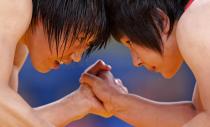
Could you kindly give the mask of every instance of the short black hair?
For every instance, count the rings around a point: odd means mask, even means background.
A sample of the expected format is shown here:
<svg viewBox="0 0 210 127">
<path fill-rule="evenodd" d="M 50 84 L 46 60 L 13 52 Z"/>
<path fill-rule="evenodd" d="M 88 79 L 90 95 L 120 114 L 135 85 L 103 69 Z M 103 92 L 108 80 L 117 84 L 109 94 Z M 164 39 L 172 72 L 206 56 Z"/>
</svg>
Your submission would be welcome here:
<svg viewBox="0 0 210 127">
<path fill-rule="evenodd" d="M 49 43 L 50 49 L 52 45 L 52 40 L 55 40 L 57 53 L 58 53 L 60 43 L 66 47 L 67 41 L 71 35 L 71 38 L 70 42 L 73 43 L 78 37 L 81 31 L 86 39 L 87 38 L 94 37 L 94 40 L 87 51 L 88 54 L 93 51 L 100 48 L 105 47 L 110 34 L 109 23 L 107 19 L 106 8 L 105 0 L 33 0 L 33 12 L 31 25 L 32 31 L 36 29 L 36 25 L 40 20 L 43 24 L 43 27 L 48 36 Z"/>
<path fill-rule="evenodd" d="M 184 11 L 184 9 L 189 0 L 117 0 L 113 1 L 111 0 L 107 0 L 108 2 L 108 10 L 111 26 L 111 32 L 114 37 L 118 42 L 123 35 L 127 35 L 129 39 L 133 42 L 158 52 L 161 54 L 163 53 L 163 48 L 162 50 L 163 45 L 160 33 L 163 29 L 163 23 L 161 19 L 160 10 L 161 10 L 169 17 L 170 21 L 170 28 L 169 35 L 170 35 L 173 29 L 174 23 L 180 18 Z"/>
</svg>

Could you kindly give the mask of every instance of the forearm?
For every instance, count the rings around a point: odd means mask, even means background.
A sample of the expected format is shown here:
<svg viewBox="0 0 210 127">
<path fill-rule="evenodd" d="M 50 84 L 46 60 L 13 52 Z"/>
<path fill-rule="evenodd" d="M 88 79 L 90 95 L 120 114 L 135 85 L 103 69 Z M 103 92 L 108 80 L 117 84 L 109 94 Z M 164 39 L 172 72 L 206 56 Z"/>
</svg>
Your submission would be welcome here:
<svg viewBox="0 0 210 127">
<path fill-rule="evenodd" d="M 63 127 L 69 123 L 76 120 L 80 119 L 86 115 L 87 115 L 88 111 L 89 108 L 88 108 L 86 100 L 82 99 L 80 95 L 77 94 L 80 94 L 75 92 L 55 102 L 41 107 L 35 108 L 36 113 L 41 117 L 46 120 L 48 121 L 57 127 Z"/>
<path fill-rule="evenodd" d="M 196 112 L 194 108 L 192 103 L 188 102 L 172 103 L 160 103 L 148 100 L 144 98 L 134 95 L 124 95 L 113 101 L 117 102 L 116 106 L 121 107 L 118 109 L 120 109 L 115 115 L 119 118 L 131 124 L 136 127 L 144 126 L 147 127 L 181 127 L 186 123 L 192 119 L 196 114 Z"/>
<path fill-rule="evenodd" d="M 209 113 L 205 112 L 202 112 L 200 113 L 196 116 L 190 121 L 183 126 L 184 127 L 209 127 L 210 125 L 210 120 L 209 122 L 210 118 L 210 117 Z"/>
<path fill-rule="evenodd" d="M 53 127 L 53 125 L 52 125 L 43 119 L 36 115 L 31 107 L 16 93 L 8 87 L 4 86 L 1 86 L 0 89 L 0 126 L 9 127 L 19 126 L 22 127 Z"/>
</svg>

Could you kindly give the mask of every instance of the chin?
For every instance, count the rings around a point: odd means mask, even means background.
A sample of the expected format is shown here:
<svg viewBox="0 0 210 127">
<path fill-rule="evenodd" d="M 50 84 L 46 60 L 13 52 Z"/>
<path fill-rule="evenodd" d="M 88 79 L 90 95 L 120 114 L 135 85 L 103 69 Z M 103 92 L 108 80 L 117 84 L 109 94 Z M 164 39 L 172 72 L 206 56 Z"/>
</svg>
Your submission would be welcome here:
<svg viewBox="0 0 210 127">
<path fill-rule="evenodd" d="M 49 69 L 48 69 L 37 67 L 34 66 L 35 70 L 39 72 L 44 74 L 49 72 L 51 70 Z"/>
<path fill-rule="evenodd" d="M 36 70 L 39 72 L 45 74 L 51 71 L 49 70 Z"/>
<path fill-rule="evenodd" d="M 175 70 L 167 72 L 165 72 L 161 73 L 164 78 L 169 79 L 173 78 L 176 74 L 178 70 L 179 69 L 175 69 Z"/>
<path fill-rule="evenodd" d="M 169 79 L 173 78 L 174 77 L 176 73 L 171 74 L 173 73 L 169 74 L 171 73 L 161 73 L 164 78 Z"/>
<path fill-rule="evenodd" d="M 164 78 L 169 79 L 173 78 L 180 69 L 182 64 L 177 65 L 179 66 L 175 66 L 172 68 L 168 70 L 170 71 L 166 71 L 161 73 Z"/>
</svg>

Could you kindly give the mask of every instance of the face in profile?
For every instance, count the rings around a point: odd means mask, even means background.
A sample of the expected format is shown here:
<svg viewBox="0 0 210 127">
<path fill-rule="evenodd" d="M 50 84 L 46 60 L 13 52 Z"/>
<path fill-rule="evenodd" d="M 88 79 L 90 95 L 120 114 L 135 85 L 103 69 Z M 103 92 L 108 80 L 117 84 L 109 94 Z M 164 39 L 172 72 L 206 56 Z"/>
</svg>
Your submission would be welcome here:
<svg viewBox="0 0 210 127">
<path fill-rule="evenodd" d="M 155 72 L 162 74 L 164 78 L 170 78 L 175 75 L 178 70 L 180 67 L 183 61 L 182 57 L 179 51 L 176 41 L 171 41 L 171 39 L 168 39 L 166 36 L 162 35 L 163 41 L 163 54 L 161 54 L 158 52 L 148 48 L 141 46 L 136 43 L 131 42 L 129 38 L 127 36 L 123 36 L 120 40 L 123 45 L 127 47 L 130 51 L 131 57 L 132 57 L 132 61 L 134 66 L 139 67 L 143 66 L 149 70 Z"/>
<path fill-rule="evenodd" d="M 66 45 L 60 43 L 58 52 L 57 53 L 55 43 L 54 41 L 50 42 L 53 44 L 50 51 L 48 37 L 44 31 L 42 25 L 38 24 L 40 25 L 37 25 L 36 30 L 28 36 L 26 44 L 29 50 L 29 52 L 31 59 L 33 65 L 36 70 L 42 73 L 46 73 L 50 71 L 51 70 L 58 69 L 61 64 L 69 64 L 73 62 L 80 62 L 82 55 L 89 47 L 91 41 L 92 43 L 93 37 L 85 38 L 84 38 L 82 32 L 79 36 L 75 41 L 71 43 L 71 41 L 70 43 L 71 37 L 69 37 L 69 41 L 67 41 Z M 82 44 L 81 42 L 82 39 Z"/>
<path fill-rule="evenodd" d="M 133 60 L 133 64 L 138 67 L 141 66 L 145 66 L 149 70 L 157 72 L 162 74 L 165 78 L 169 78 L 173 76 L 177 72 L 183 61 L 178 45 L 176 38 L 176 30 L 177 24 L 184 11 L 185 6 L 187 2 L 185 1 L 181 2 L 176 0 L 172 1 L 164 0 L 159 2 L 151 0 L 130 0 L 129 2 L 125 0 L 119 0 L 115 2 L 110 1 L 108 6 L 110 11 L 109 12 L 111 24 L 111 32 L 114 38 L 130 49 L 130 52 Z"/>
</svg>

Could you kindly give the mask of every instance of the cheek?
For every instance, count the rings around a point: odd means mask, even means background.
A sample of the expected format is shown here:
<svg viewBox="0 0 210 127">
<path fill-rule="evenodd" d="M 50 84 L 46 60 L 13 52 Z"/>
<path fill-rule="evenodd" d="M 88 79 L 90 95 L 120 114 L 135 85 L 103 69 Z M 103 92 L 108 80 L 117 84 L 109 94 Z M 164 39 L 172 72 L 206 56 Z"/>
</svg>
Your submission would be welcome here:
<svg viewBox="0 0 210 127">
<path fill-rule="evenodd" d="M 157 57 L 148 57 L 146 58 L 145 59 L 145 64 L 151 67 L 155 67 L 157 71 L 161 71 L 162 70 L 163 62 L 161 58 Z"/>
<path fill-rule="evenodd" d="M 80 54 L 84 54 L 83 53 L 86 49 L 87 48 L 78 45 L 74 45 L 70 47 L 67 47 L 65 51 L 64 52 L 62 51 L 63 50 L 59 51 L 60 57 L 61 57 L 63 53 L 63 59 L 68 60 L 72 59 L 72 55 L 75 54 L 79 55 L 80 57 Z"/>
<path fill-rule="evenodd" d="M 35 67 L 44 66 L 45 65 L 46 66 L 48 59 L 49 58 L 48 53 L 47 53 L 44 51 L 37 51 L 33 50 L 29 53 L 32 55 L 30 55 L 32 63 Z"/>
<path fill-rule="evenodd" d="M 88 48 L 89 47 L 85 45 L 81 45 L 76 47 L 73 49 L 74 54 L 75 52 L 79 54 L 83 54 Z"/>
<path fill-rule="evenodd" d="M 46 46 L 42 43 L 38 43 L 34 42 L 33 45 L 30 46 L 29 51 L 31 59 L 33 65 L 36 69 L 37 70 L 40 72 L 45 72 L 48 67 L 49 67 L 50 63 L 49 59 L 51 56 L 51 54 L 48 46 L 46 44 Z M 40 45 L 41 44 L 43 45 Z"/>
<path fill-rule="evenodd" d="M 153 66 L 160 67 L 163 63 L 163 61 L 160 55 L 152 51 L 146 51 L 142 50 L 141 54 L 139 55 L 144 63 L 149 66 Z"/>
</svg>

